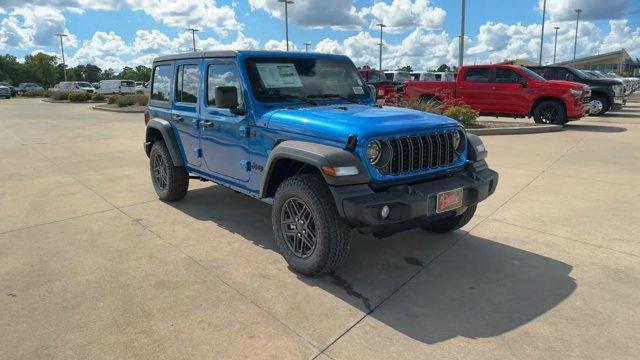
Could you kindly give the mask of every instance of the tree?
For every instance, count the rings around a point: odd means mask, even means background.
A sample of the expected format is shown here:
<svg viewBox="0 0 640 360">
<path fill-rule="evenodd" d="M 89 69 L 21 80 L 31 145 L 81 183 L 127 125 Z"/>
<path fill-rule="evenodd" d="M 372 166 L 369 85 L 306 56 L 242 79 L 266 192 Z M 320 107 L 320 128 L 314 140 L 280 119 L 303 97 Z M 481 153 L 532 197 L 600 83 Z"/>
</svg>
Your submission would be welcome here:
<svg viewBox="0 0 640 360">
<path fill-rule="evenodd" d="M 437 72 L 450 72 L 450 68 L 447 64 L 443 64 L 438 67 Z"/>
<path fill-rule="evenodd" d="M 86 81 L 91 82 L 98 82 L 100 78 L 102 71 L 98 66 L 91 64 L 86 64 L 85 69 L 84 76 Z"/>
<path fill-rule="evenodd" d="M 115 71 L 112 69 L 111 68 L 104 70 L 101 74 L 98 80 L 106 80 L 115 79 L 116 75 L 115 76 Z"/>
<path fill-rule="evenodd" d="M 59 74 L 57 68 L 57 57 L 40 52 L 34 55 L 29 55 L 25 56 L 25 61 L 24 65 L 27 81 L 39 83 L 44 87 L 47 88 L 52 86 L 60 81 Z"/>
<path fill-rule="evenodd" d="M 19 63 L 16 57 L 8 54 L 0 56 L 0 81 L 5 81 L 10 83 L 13 85 L 17 85 L 21 82 L 25 82 L 24 74 L 24 65 Z"/>
<path fill-rule="evenodd" d="M 397 68 L 397 71 L 401 71 L 412 72 L 413 70 L 412 66 L 410 65 L 405 65 L 405 66 Z"/>
</svg>

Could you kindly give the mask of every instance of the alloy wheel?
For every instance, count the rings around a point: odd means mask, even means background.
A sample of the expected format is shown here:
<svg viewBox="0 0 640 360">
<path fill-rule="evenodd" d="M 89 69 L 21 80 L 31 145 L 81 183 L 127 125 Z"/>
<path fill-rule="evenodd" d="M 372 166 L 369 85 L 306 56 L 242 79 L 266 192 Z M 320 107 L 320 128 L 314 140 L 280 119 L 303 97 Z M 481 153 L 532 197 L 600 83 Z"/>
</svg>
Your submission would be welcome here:
<svg viewBox="0 0 640 360">
<path fill-rule="evenodd" d="M 540 118 L 543 123 L 552 124 L 556 123 L 559 118 L 560 115 L 557 108 L 553 106 L 545 106 L 545 107 L 541 109 L 540 116 Z"/>
<path fill-rule="evenodd" d="M 303 258 L 309 257 L 315 249 L 317 241 L 317 233 L 313 216 L 308 206 L 300 199 L 296 197 L 292 197 L 283 204 L 280 220 L 281 230 L 286 244 L 290 251 L 298 257 Z"/>
<path fill-rule="evenodd" d="M 159 189 L 163 190 L 167 188 L 168 178 L 167 165 L 165 160 L 162 155 L 158 153 L 153 157 L 152 166 L 154 178 L 155 183 Z"/>
<path fill-rule="evenodd" d="M 592 111 L 593 114 L 600 114 L 602 111 L 604 107 L 604 105 L 601 100 L 596 99 L 594 99 L 590 101 L 590 107 Z"/>
</svg>

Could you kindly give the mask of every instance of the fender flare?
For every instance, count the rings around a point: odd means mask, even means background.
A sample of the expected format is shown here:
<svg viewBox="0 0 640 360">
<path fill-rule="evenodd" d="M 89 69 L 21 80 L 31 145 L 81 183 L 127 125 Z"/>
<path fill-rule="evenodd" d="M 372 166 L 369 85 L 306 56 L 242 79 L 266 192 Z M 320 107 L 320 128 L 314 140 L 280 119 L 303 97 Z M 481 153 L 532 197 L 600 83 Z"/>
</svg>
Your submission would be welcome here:
<svg viewBox="0 0 640 360">
<path fill-rule="evenodd" d="M 266 197 L 267 190 L 278 161 L 284 159 L 298 161 L 316 167 L 320 172 L 324 178 L 327 184 L 334 186 L 360 184 L 369 182 L 369 176 L 368 172 L 360 158 L 353 153 L 341 148 L 321 144 L 292 140 L 287 140 L 277 145 L 270 154 L 266 164 L 260 188 L 260 198 Z M 358 168 L 358 174 L 345 176 L 336 177 L 327 175 L 322 172 L 322 167 L 346 167 L 351 166 Z"/>
<path fill-rule="evenodd" d="M 168 149 L 173 162 L 175 166 L 184 166 L 184 162 L 170 122 L 164 119 L 158 118 L 153 118 L 147 124 L 144 148 L 147 155 L 149 157 L 154 138 L 153 134 L 154 130 L 159 131 Z"/>
</svg>

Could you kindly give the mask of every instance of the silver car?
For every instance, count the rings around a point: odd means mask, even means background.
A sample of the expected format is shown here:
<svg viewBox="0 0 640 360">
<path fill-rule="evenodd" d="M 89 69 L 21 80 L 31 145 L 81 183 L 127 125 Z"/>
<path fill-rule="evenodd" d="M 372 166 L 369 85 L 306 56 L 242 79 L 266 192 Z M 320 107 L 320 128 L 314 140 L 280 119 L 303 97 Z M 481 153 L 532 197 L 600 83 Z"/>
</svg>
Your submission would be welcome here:
<svg viewBox="0 0 640 360">
<path fill-rule="evenodd" d="M 5 86 L 0 86 L 0 97 L 5 97 L 3 98 L 10 99 L 11 97 L 11 90 L 9 87 Z"/>
</svg>

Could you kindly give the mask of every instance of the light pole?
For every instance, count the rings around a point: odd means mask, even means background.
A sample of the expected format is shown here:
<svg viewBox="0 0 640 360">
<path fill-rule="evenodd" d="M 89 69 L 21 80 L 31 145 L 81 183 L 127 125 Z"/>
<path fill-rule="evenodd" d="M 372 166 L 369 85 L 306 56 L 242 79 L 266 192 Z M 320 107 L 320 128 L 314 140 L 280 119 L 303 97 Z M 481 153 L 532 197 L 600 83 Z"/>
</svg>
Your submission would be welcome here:
<svg viewBox="0 0 640 360">
<path fill-rule="evenodd" d="M 540 50 L 539 57 L 539 65 L 542 65 L 543 44 L 544 40 L 544 27 L 545 23 L 546 7 L 546 0 L 544 0 L 543 5 L 542 23 L 541 36 Z"/>
<path fill-rule="evenodd" d="M 382 39 L 383 32 L 383 28 L 387 26 L 383 23 L 379 23 L 375 25 L 380 27 L 380 41 L 378 45 L 379 45 L 379 80 L 382 80 L 382 55 L 383 37 Z"/>
<path fill-rule="evenodd" d="M 559 27 L 555 26 L 557 27 L 554 27 L 555 31 L 555 38 L 554 49 L 553 62 L 555 65 L 556 61 L 556 55 L 557 43 L 557 39 Z"/>
<path fill-rule="evenodd" d="M 284 3 L 285 9 L 285 25 L 286 45 L 286 50 L 289 51 L 289 44 L 288 25 L 288 4 L 294 4 L 294 1 L 290 0 L 278 0 L 278 2 L 280 2 Z"/>
<path fill-rule="evenodd" d="M 461 29 L 459 47 L 459 55 L 458 68 L 462 67 L 463 65 L 464 48 L 465 20 L 465 9 L 466 7 L 465 0 L 462 0 L 461 9 Z"/>
<path fill-rule="evenodd" d="M 576 56 L 577 44 L 578 30 L 580 13 L 583 11 L 580 9 L 575 9 L 576 14 L 577 12 L 576 27 L 575 32 L 574 49 L 573 58 L 575 61 Z"/>
<path fill-rule="evenodd" d="M 69 36 L 61 33 L 56 33 L 58 34 L 54 34 L 54 36 L 58 36 L 60 40 L 60 42 L 62 57 L 63 69 L 65 83 L 67 80 L 67 76 L 65 59 L 63 41 L 63 37 L 65 37 Z"/>
<path fill-rule="evenodd" d="M 188 28 L 187 30 L 191 32 L 192 34 L 193 51 L 196 52 L 197 50 L 196 46 L 195 33 L 200 31 L 199 29 L 193 28 Z"/>
<path fill-rule="evenodd" d="M 308 52 L 309 50 L 309 46 L 312 44 L 308 42 L 306 42 L 302 45 L 305 45 L 305 51 Z"/>
</svg>

